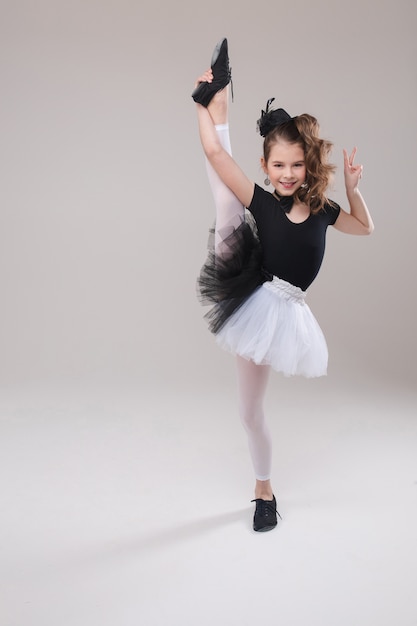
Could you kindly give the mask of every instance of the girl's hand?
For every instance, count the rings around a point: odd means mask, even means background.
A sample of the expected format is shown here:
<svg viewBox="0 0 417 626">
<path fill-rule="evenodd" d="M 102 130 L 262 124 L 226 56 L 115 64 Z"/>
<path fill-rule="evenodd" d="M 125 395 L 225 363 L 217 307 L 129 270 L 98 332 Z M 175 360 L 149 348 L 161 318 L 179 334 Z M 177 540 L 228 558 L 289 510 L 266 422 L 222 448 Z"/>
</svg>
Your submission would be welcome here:
<svg viewBox="0 0 417 626">
<path fill-rule="evenodd" d="M 355 191 L 358 186 L 360 178 L 361 180 L 363 169 L 363 165 L 354 165 L 354 160 L 357 150 L 355 146 L 350 155 L 350 157 L 345 149 L 343 150 L 344 158 L 344 172 L 346 191 Z"/>
<path fill-rule="evenodd" d="M 204 72 L 200 77 L 198 77 L 194 87 L 195 89 L 200 83 L 205 82 L 211 83 L 213 80 L 213 76 L 212 69 L 210 68 Z"/>
</svg>

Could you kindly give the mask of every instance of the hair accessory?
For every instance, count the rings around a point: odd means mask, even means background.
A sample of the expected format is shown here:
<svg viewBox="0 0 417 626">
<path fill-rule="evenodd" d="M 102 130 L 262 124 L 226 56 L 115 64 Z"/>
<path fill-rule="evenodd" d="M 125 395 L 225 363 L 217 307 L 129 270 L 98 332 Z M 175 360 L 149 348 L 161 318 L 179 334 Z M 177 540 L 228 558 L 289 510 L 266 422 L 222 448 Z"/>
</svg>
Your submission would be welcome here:
<svg viewBox="0 0 417 626">
<path fill-rule="evenodd" d="M 264 183 L 266 186 L 270 185 L 270 180 L 268 176 L 266 176 L 265 180 L 264 178 Z"/>
<path fill-rule="evenodd" d="M 275 98 L 270 98 L 267 102 L 265 110 L 261 110 L 261 117 L 257 121 L 257 130 L 261 136 L 266 137 L 267 134 L 277 126 L 285 123 L 293 119 L 285 110 L 281 108 L 275 109 L 271 109 L 270 107 Z"/>
</svg>

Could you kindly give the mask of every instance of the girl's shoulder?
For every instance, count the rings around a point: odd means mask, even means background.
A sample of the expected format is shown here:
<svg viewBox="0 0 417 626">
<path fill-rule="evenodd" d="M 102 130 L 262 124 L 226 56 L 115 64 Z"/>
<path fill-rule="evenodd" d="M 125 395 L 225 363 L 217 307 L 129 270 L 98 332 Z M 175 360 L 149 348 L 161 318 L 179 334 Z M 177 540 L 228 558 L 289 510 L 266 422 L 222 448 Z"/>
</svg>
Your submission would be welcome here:
<svg viewBox="0 0 417 626">
<path fill-rule="evenodd" d="M 267 191 L 255 183 L 254 187 L 254 191 L 251 203 L 247 207 L 248 211 L 253 215 L 257 222 L 264 221 L 272 208 L 275 201 L 271 193 Z"/>
<path fill-rule="evenodd" d="M 327 223 L 331 225 L 335 222 L 339 215 L 341 208 L 336 202 L 328 198 L 324 205 L 316 215 L 321 216 Z"/>
<path fill-rule="evenodd" d="M 254 191 L 252 200 L 248 208 L 250 211 L 254 207 L 266 204 L 274 200 L 272 194 L 261 187 L 256 183 L 254 185 Z"/>
</svg>

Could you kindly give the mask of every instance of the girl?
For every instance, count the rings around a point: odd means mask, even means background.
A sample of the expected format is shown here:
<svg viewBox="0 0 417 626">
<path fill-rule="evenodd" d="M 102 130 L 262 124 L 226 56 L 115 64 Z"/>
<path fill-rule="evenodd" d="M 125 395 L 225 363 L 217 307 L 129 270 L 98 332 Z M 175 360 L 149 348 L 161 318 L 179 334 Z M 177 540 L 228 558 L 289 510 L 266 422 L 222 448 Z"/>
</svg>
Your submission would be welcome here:
<svg viewBox="0 0 417 626">
<path fill-rule="evenodd" d="M 266 175 L 265 184 L 273 187 L 271 194 L 247 178 L 231 156 L 228 126 L 228 85 L 231 80 L 227 40 L 223 39 L 217 44 L 212 57 L 211 68 L 198 78 L 192 97 L 196 103 L 201 142 L 206 158 L 208 176 L 216 204 L 216 222 L 211 249 L 198 281 L 201 299 L 214 305 L 206 316 L 219 345 L 236 355 L 240 414 L 247 433 L 256 480 L 253 527 L 255 531 L 267 531 L 277 526 L 276 501 L 271 484 L 271 439 L 262 408 L 270 367 L 289 376 L 296 374 L 312 377 L 326 375 L 328 356 L 326 342 L 318 324 L 305 301 L 306 291 L 318 273 L 324 254 L 326 230 L 329 224 L 346 234 L 369 235 L 373 230 L 373 223 L 358 186 L 364 167 L 354 164 L 356 148 L 348 155 L 344 149 L 344 174 L 349 213 L 327 198 L 326 193 L 335 167 L 327 162 L 332 144 L 320 138 L 317 120 L 307 113 L 292 118 L 284 109 L 271 109 L 272 98 L 258 121 L 258 130 L 265 140 L 261 165 Z"/>
</svg>

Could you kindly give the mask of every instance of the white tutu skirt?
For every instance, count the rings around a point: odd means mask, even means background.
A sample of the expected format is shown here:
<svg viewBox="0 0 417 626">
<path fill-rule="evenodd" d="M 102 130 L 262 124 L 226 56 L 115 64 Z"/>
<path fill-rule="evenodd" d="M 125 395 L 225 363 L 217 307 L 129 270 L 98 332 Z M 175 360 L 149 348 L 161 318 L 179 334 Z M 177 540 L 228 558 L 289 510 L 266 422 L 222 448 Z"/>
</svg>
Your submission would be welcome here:
<svg viewBox="0 0 417 626">
<path fill-rule="evenodd" d="M 325 338 L 317 321 L 305 301 L 305 292 L 284 280 L 274 277 L 272 281 L 263 282 L 227 320 L 216 335 L 218 345 L 234 354 L 239 355 L 258 364 L 266 364 L 287 376 L 300 375 L 307 377 L 318 377 L 327 374 L 328 352 Z"/>
</svg>

